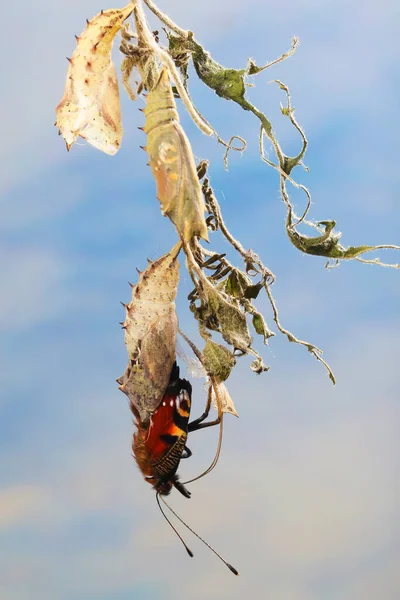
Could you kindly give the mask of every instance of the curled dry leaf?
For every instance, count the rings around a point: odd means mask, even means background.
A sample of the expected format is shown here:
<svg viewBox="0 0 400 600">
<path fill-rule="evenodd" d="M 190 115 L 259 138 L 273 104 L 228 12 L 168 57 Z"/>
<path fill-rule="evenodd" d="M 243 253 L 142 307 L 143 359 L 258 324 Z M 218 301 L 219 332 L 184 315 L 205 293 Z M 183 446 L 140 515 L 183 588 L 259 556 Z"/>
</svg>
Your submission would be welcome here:
<svg viewBox="0 0 400 600">
<path fill-rule="evenodd" d="M 77 39 L 77 45 L 69 64 L 64 95 L 56 110 L 56 124 L 65 140 L 68 151 L 79 136 L 98 149 L 110 155 L 117 153 L 121 143 L 123 131 L 121 121 L 118 81 L 115 67 L 111 59 L 111 51 L 114 39 L 123 23 L 133 11 L 133 4 L 128 4 L 125 8 L 102 11 L 89 22 L 82 33 Z"/>
<path fill-rule="evenodd" d="M 220 383 L 216 382 L 215 385 L 217 391 L 217 395 L 213 384 L 212 387 L 212 405 L 217 411 L 219 403 L 222 412 L 231 414 L 237 417 L 239 416 L 236 410 L 232 399 L 224 383 L 220 382 Z"/>
<path fill-rule="evenodd" d="M 140 275 L 138 283 L 132 287 L 132 300 L 126 307 L 126 319 L 122 325 L 125 330 L 125 339 L 129 360 L 128 366 L 123 376 L 117 380 L 121 389 L 129 398 L 132 411 L 142 422 L 146 423 L 161 401 L 168 384 L 170 375 L 176 356 L 176 338 L 178 325 L 175 307 L 175 300 L 179 278 L 179 263 L 177 258 L 181 245 L 179 242 L 170 252 L 150 264 Z"/>
<path fill-rule="evenodd" d="M 169 217 L 184 240 L 188 241 L 194 236 L 199 236 L 208 241 L 208 233 L 204 215 L 205 205 L 190 144 L 180 124 L 167 69 L 163 68 L 155 87 L 148 93 L 145 111 L 146 119 L 144 130 L 148 134 L 146 150 L 149 154 L 152 171 L 156 181 L 158 201 L 160 201 L 163 213 Z"/>
<path fill-rule="evenodd" d="M 218 344 L 209 338 L 206 343 L 202 355 L 204 368 L 209 377 L 214 377 L 221 382 L 227 379 L 236 363 L 236 360 L 232 353 L 225 346 Z"/>
</svg>

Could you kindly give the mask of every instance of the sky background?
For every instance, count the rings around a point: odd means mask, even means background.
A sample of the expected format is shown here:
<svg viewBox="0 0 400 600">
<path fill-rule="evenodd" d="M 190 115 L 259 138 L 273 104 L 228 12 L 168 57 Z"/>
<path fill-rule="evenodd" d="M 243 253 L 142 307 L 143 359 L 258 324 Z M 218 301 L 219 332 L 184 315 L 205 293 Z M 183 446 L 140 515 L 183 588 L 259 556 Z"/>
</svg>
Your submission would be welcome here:
<svg viewBox="0 0 400 600">
<path fill-rule="evenodd" d="M 398 272 L 355 262 L 326 271 L 324 259 L 304 256 L 291 246 L 284 231 L 285 209 L 279 198 L 277 175 L 257 157 L 258 127 L 256 120 L 190 78 L 192 94 L 198 106 L 225 139 L 236 133 L 247 138 L 248 148 L 242 156 L 231 153 L 229 174 L 224 171 L 221 146 L 198 132 L 180 106 L 180 114 L 197 159 L 209 157 L 211 181 L 232 233 L 261 257 L 277 276 L 274 292 L 283 325 L 322 348 L 339 381 L 334 389 L 321 365 L 301 347 L 295 346 L 278 334 L 262 352 L 271 372 L 259 377 L 249 371 L 250 360 L 243 358 L 227 383 L 241 418 L 226 417 L 222 454 L 216 470 L 193 485 L 191 502 L 173 492 L 169 501 L 185 520 L 241 571 L 237 579 L 190 532 L 181 531 L 196 557 L 190 559 L 158 511 L 151 488 L 143 481 L 129 453 L 133 428 L 126 400 L 114 384 L 128 362 L 119 323 L 124 317 L 119 300 L 129 301 L 128 280 L 136 280 L 136 268 L 168 251 L 177 240 L 171 222 L 161 217 L 145 155 L 140 149 L 143 99 L 133 103 L 121 91 L 125 134 L 120 152 L 110 158 L 82 142 L 68 154 L 54 127 L 54 110 L 63 94 L 67 62 L 86 19 L 109 7 L 92 0 L 4 4 L 1 62 L 3 76 L 2 109 L 0 249 L 0 592 L 1 600 L 174 600 L 182 595 L 188 600 L 236 600 L 245 597 L 280 600 L 397 600 L 400 588 L 399 431 L 398 379 L 400 286 Z M 243 68 L 250 56 L 260 65 L 285 51 L 296 33 L 302 42 L 294 57 L 255 78 L 248 97 L 269 116 L 288 155 L 299 149 L 299 141 L 278 108 L 283 94 L 270 81 L 277 77 L 290 86 L 297 117 L 311 142 L 305 160 L 311 173 L 293 173 L 312 190 L 314 220 L 336 219 L 344 245 L 399 243 L 398 170 L 399 95 L 397 42 L 400 11 L 399 1 L 321 1 L 207 0 L 200 3 L 160 0 L 158 5 L 183 27 L 194 30 L 199 41 L 225 66 Z M 211 462 L 217 441 L 217 430 L 191 435 L 192 458 L 179 469 L 183 480 L 196 475 Z M 192 286 L 182 268 L 178 309 L 181 326 L 194 339 L 197 332 L 185 299 Z M 206 395 L 197 381 L 192 412 L 201 414 Z M 272 327 L 272 317 L 265 298 L 258 303 Z M 300 213 L 305 199 L 295 191 L 291 196 Z M 381 259 L 399 263 L 398 255 L 387 253 Z"/>
</svg>

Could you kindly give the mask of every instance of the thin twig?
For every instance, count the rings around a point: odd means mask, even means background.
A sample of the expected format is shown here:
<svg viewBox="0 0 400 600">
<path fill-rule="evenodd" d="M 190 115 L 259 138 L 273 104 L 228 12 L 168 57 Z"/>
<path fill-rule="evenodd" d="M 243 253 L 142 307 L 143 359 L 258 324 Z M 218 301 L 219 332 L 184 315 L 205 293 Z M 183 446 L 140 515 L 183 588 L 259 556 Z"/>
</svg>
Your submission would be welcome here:
<svg viewBox="0 0 400 600">
<path fill-rule="evenodd" d="M 292 225 L 296 226 L 304 221 L 309 225 L 313 227 L 318 228 L 315 224 L 305 221 L 305 217 L 306 217 L 310 209 L 312 202 L 310 193 L 307 187 L 302 184 L 299 184 L 278 165 L 274 163 L 265 157 L 264 146 L 263 138 L 265 133 L 264 127 L 261 124 L 260 131 L 259 143 L 260 153 L 261 159 L 265 162 L 270 166 L 278 171 L 281 176 L 289 181 L 295 188 L 300 189 L 306 194 L 307 198 L 307 205 L 301 217 L 297 217 L 293 211 L 293 216 L 298 220 Z M 284 198 L 286 203 L 293 209 L 292 205 L 290 202 L 287 193 Z"/>
<path fill-rule="evenodd" d="M 276 59 L 267 63 L 263 67 L 258 67 L 253 61 L 249 61 L 249 63 L 247 71 L 248 75 L 252 75 L 257 74 L 269 68 L 274 65 L 283 61 L 290 57 L 293 53 L 294 54 L 299 44 L 299 38 L 295 35 L 292 40 L 292 44 L 290 49 L 285 53 Z"/>
<path fill-rule="evenodd" d="M 157 44 L 147 23 L 145 15 L 141 4 L 141 0 L 134 0 L 135 7 L 134 12 L 137 28 L 138 35 L 141 36 L 146 45 L 149 47 L 167 68 L 177 88 L 179 94 L 192 119 L 202 132 L 209 136 L 213 135 L 214 131 L 211 127 L 202 120 L 193 105 L 183 85 L 173 60 L 168 52 Z"/>
<path fill-rule="evenodd" d="M 210 123 L 199 110 L 196 106 L 192 100 L 189 90 L 186 84 L 182 83 L 186 93 L 189 101 L 193 109 L 197 114 L 198 116 L 212 131 L 218 142 L 225 147 L 226 147 L 226 151 L 224 155 L 224 164 L 227 171 L 227 157 L 230 150 L 242 152 L 246 149 L 247 144 L 245 140 L 241 136 L 235 135 L 231 136 L 229 142 L 225 142 L 220 136 Z M 242 143 L 242 147 L 237 147 L 232 145 L 232 140 L 237 139 Z"/>
<path fill-rule="evenodd" d="M 242 152 L 246 149 L 247 143 L 241 136 L 235 135 L 231 137 L 227 145 L 222 140 L 218 140 L 226 146 L 226 150 L 223 158 L 226 171 L 228 171 L 228 155 L 230 150 L 232 150 Z M 239 139 L 242 143 L 242 147 L 240 148 L 233 146 L 232 145 L 232 141 L 235 139 Z"/>
<path fill-rule="evenodd" d="M 291 157 L 288 162 L 293 165 L 291 168 L 298 165 L 302 159 L 307 149 L 308 143 L 305 133 L 301 127 L 298 123 L 294 116 L 294 110 L 291 105 L 291 97 L 289 89 L 286 85 L 279 80 L 274 80 L 279 85 L 281 89 L 285 91 L 287 99 L 287 107 L 285 108 L 281 106 L 281 110 L 284 115 L 288 117 L 293 125 L 299 133 L 302 139 L 302 148 L 299 154 L 295 157 Z"/>
<path fill-rule="evenodd" d="M 188 38 L 189 32 L 181 28 L 175 23 L 173 22 L 171 18 L 160 10 L 155 4 L 152 0 L 144 0 L 144 2 L 151 11 L 169 28 L 183 38 Z"/>
</svg>

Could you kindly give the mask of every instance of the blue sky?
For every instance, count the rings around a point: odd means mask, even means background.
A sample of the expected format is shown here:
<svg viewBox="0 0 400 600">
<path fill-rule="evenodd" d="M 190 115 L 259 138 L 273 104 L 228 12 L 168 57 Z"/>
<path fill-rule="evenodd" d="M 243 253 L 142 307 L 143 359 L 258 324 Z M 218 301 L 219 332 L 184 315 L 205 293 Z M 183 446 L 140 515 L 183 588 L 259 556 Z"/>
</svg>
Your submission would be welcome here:
<svg viewBox="0 0 400 600">
<path fill-rule="evenodd" d="M 397 271 L 353 263 L 326 271 L 324 259 L 303 256 L 291 246 L 284 233 L 285 209 L 279 198 L 277 176 L 257 158 L 257 122 L 233 104 L 222 101 L 190 77 L 190 86 L 198 106 L 225 139 L 236 133 L 245 137 L 250 145 L 242 156 L 231 154 L 229 174 L 224 171 L 221 148 L 192 125 L 181 106 L 180 113 L 197 158 L 210 158 L 212 182 L 231 230 L 244 246 L 254 248 L 277 276 L 274 292 L 283 325 L 322 348 L 339 381 L 334 389 L 322 367 L 302 348 L 290 344 L 278 334 L 262 352 L 272 371 L 259 378 L 251 373 L 244 358 L 227 383 L 241 418 L 227 418 L 221 460 L 211 475 L 193 484 L 191 502 L 174 494 L 170 503 L 188 522 L 242 572 L 237 579 L 187 531 L 183 533 L 196 558 L 189 559 L 159 513 L 149 486 L 142 480 L 130 455 L 132 425 L 127 403 L 114 382 L 126 366 L 126 352 L 118 323 L 124 316 L 119 300 L 127 301 L 137 267 L 169 250 L 176 240 L 171 223 L 161 217 L 145 155 L 140 149 L 143 100 L 132 103 L 123 96 L 124 141 L 118 155 L 109 158 L 82 142 L 68 154 L 53 125 L 55 108 L 63 93 L 67 62 L 85 19 L 106 8 L 92 0 L 70 1 L 56 6 L 46 0 L 25 7 L 7 5 L 1 69 L 8 84 L 2 94 L 4 142 L 1 147 L 0 284 L 0 589 L 3 600 L 145 600 L 161 597 L 172 600 L 183 593 L 188 600 L 237 600 L 245 595 L 276 600 L 396 600 L 400 587 L 398 355 L 400 285 Z M 397 32 L 400 8 L 397 1 L 278 2 L 223 0 L 197 3 L 160 0 L 159 6 L 189 30 L 226 66 L 243 67 L 250 55 L 260 64 L 286 51 L 294 34 L 301 38 L 297 55 L 256 78 L 249 97 L 274 120 L 275 130 L 288 153 L 297 151 L 297 139 L 278 109 L 282 94 L 270 81 L 277 77 L 289 85 L 297 115 L 311 143 L 305 161 L 311 173 L 295 173 L 313 194 L 312 218 L 337 220 L 344 245 L 399 243 L 399 222 Z M 180 468 L 184 480 L 197 474 L 211 461 L 218 436 L 215 430 L 192 434 L 193 457 Z M 195 338 L 196 327 L 185 304 L 191 281 L 182 269 L 178 310 L 181 326 Z M 201 412 L 205 394 L 197 382 L 193 413 Z M 267 302 L 261 298 L 259 305 L 273 326 Z M 291 197 L 300 211 L 304 198 L 295 191 Z M 399 262 L 389 251 L 382 259 Z"/>
</svg>

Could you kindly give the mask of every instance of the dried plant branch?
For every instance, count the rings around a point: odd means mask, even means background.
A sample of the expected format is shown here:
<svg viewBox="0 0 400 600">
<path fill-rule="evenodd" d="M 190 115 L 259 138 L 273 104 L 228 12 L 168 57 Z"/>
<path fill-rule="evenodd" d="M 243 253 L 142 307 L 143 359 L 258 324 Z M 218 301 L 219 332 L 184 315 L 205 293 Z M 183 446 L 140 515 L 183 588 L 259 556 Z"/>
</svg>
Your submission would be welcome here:
<svg viewBox="0 0 400 600">
<path fill-rule="evenodd" d="M 247 70 L 247 75 L 254 75 L 259 73 L 285 60 L 295 53 L 299 44 L 299 38 L 295 35 L 292 40 L 292 44 L 289 50 L 276 59 L 267 63 L 263 67 L 258 67 L 253 60 L 249 59 Z"/>
<path fill-rule="evenodd" d="M 363 263 L 370 264 L 376 264 L 383 267 L 399 269 L 400 268 L 400 264 L 398 263 L 390 264 L 381 262 L 379 258 L 371 259 L 363 259 L 357 256 L 356 260 Z M 385 246 L 385 248 L 390 249 L 396 249 L 396 250 L 400 249 L 400 247 L 398 246 Z"/>
<path fill-rule="evenodd" d="M 254 276 L 261 275 L 261 281 L 258 291 L 256 288 L 256 296 L 261 287 L 265 288 L 273 313 L 278 330 L 285 335 L 292 342 L 305 346 L 310 353 L 325 366 L 331 379 L 334 384 L 335 380 L 332 370 L 321 356 L 322 351 L 311 343 L 299 339 L 281 325 L 277 307 L 270 288 L 274 280 L 272 273 L 265 266 L 259 258 L 250 250 L 246 252 L 243 247 L 233 236 L 225 225 L 219 205 L 207 178 L 203 182 L 203 190 L 208 208 L 212 213 L 215 219 L 216 230 L 220 229 L 227 240 L 243 258 L 246 266 L 246 271 Z M 212 280 L 219 281 L 218 271 L 225 275 L 233 273 L 236 269 L 224 255 L 218 255 L 200 245 L 198 241 L 193 241 L 193 251 L 188 260 L 196 262 L 196 269 L 208 268 L 214 270 L 214 274 L 205 280 Z M 245 295 L 251 287 L 257 288 L 257 286 L 245 286 L 242 296 L 238 295 L 239 301 L 247 313 L 259 320 L 263 318 Z M 256 331 L 263 334 L 265 343 L 273 334 L 263 321 L 262 329 Z M 210 257 L 206 261 L 202 260 L 204 256 Z M 242 277 L 246 277 L 243 272 Z"/>
<path fill-rule="evenodd" d="M 286 156 L 282 150 L 273 130 L 272 122 L 247 99 L 245 77 L 251 74 L 256 74 L 287 58 L 294 53 L 298 45 L 298 38 L 294 38 L 290 50 L 274 61 L 268 63 L 263 67 L 257 67 L 253 61 L 249 62 L 249 68 L 240 70 L 225 68 L 214 60 L 211 56 L 195 39 L 191 31 L 184 36 L 169 36 L 171 56 L 179 56 L 183 53 L 187 58 L 191 55 L 197 74 L 202 81 L 219 95 L 227 100 L 231 100 L 240 105 L 243 109 L 252 113 L 260 120 L 262 131 L 260 138 L 260 153 L 263 161 L 270 166 L 278 170 L 280 179 L 280 190 L 281 196 L 288 209 L 288 216 L 287 223 L 291 220 L 290 231 L 287 226 L 287 232 L 292 242 L 302 238 L 295 228 L 301 223 L 318 229 L 318 225 L 305 220 L 311 206 L 311 196 L 306 187 L 294 183 L 293 179 L 289 177 L 292 170 L 297 166 L 302 166 L 307 170 L 302 161 L 308 144 L 304 131 L 295 118 L 288 86 L 279 80 L 275 80 L 286 94 L 287 104 L 281 107 L 282 114 L 288 117 L 302 139 L 302 147 L 299 153 L 294 157 Z M 294 212 L 286 186 L 286 179 L 304 191 L 307 196 L 307 205 L 300 218 L 294 216 Z M 264 133 L 272 143 L 278 162 L 277 166 L 265 157 L 262 147 L 262 137 Z M 329 258 L 348 259 L 354 259 L 360 252 L 360 248 L 355 254 L 351 248 L 347 250 L 338 247 L 332 255 L 318 254 Z M 295 243 L 296 248 L 309 254 L 307 244 L 301 243 Z M 379 260 L 370 264 L 382 264 Z M 224 158 L 226 164 L 227 152 Z"/>
<path fill-rule="evenodd" d="M 223 157 L 224 165 L 227 172 L 228 170 L 228 155 L 230 150 L 232 150 L 242 152 L 246 149 L 247 145 L 245 139 L 240 136 L 236 135 L 235 135 L 233 136 L 232 136 L 227 144 L 223 144 L 226 146 L 226 150 Z M 235 138 L 236 139 L 243 143 L 241 147 L 236 147 L 232 146 L 232 142 Z M 220 141 L 222 140 L 217 140 Z"/>
<path fill-rule="evenodd" d="M 169 28 L 183 38 L 187 38 L 191 32 L 185 30 L 180 27 L 167 15 L 160 10 L 155 4 L 152 0 L 143 0 L 147 6 L 153 13 L 156 16 Z"/>
<path fill-rule="evenodd" d="M 287 105 L 285 108 L 281 103 L 281 111 L 283 115 L 287 116 L 290 120 L 293 126 L 296 128 L 300 135 L 302 140 L 302 148 L 300 152 L 297 156 L 290 158 L 286 156 L 286 162 L 284 171 L 289 175 L 293 167 L 299 165 L 307 149 L 308 143 L 307 139 L 303 130 L 296 120 L 294 116 L 294 109 L 291 105 L 291 97 L 290 92 L 288 87 L 279 80 L 274 80 L 279 85 L 281 89 L 285 91 L 287 99 Z"/>
<path fill-rule="evenodd" d="M 157 32 L 151 32 L 140 0 L 132 0 L 131 4 L 120 10 L 101 11 L 87 26 L 78 41 L 78 47 L 70 64 L 66 95 L 58 109 L 65 112 L 58 121 L 69 139 L 88 134 L 75 129 L 74 123 L 82 120 L 82 106 L 87 110 L 87 106 L 74 96 L 69 80 L 74 76 L 76 87 L 91 85 L 91 105 L 101 103 L 97 124 L 89 123 L 93 130 L 90 143 L 105 152 L 115 153 L 119 146 L 121 135 L 119 96 L 110 53 L 113 40 L 118 30 L 122 32 L 121 51 L 125 57 L 122 66 L 123 84 L 130 97 L 135 100 L 135 93 L 130 83 L 133 68 L 137 68 L 141 81 L 136 92 L 149 91 L 145 127 L 148 145 L 144 149 L 148 152 L 162 210 L 173 222 L 181 239 L 194 289 L 189 296 L 190 307 L 198 322 L 200 334 L 205 341 L 203 360 L 207 363 L 208 373 L 217 405 L 222 407 L 221 381 L 228 377 L 235 362 L 235 355 L 255 355 L 251 368 L 258 373 L 268 370 L 251 344 L 253 340 L 248 327 L 248 316 L 257 335 L 262 335 L 265 345 L 274 334 L 253 303 L 262 289 L 266 291 L 277 328 L 289 341 L 302 345 L 325 366 L 333 383 L 335 379 L 329 366 L 321 357 L 322 351 L 309 342 L 299 339 L 281 325 L 276 304 L 270 288 L 276 278 L 252 249 L 246 250 L 227 228 L 221 208 L 206 176 L 208 161 L 202 161 L 196 169 L 190 144 L 180 124 L 174 98 L 179 97 L 196 125 L 205 135 L 213 136 L 226 148 L 223 159 L 227 170 L 230 150 L 245 151 L 247 141 L 234 134 L 226 143 L 195 105 L 188 89 L 188 66 L 191 59 L 199 79 L 220 97 L 232 101 L 257 118 L 260 124 L 259 149 L 262 161 L 278 172 L 280 196 L 286 208 L 286 232 L 292 244 L 304 254 L 324 257 L 336 262 L 325 265 L 331 269 L 342 260 L 356 260 L 362 263 L 400 269 L 400 264 L 383 263 L 380 258 L 368 259 L 362 257 L 369 252 L 385 249 L 400 250 L 399 245 L 344 247 L 339 242 L 341 234 L 335 231 L 336 222 L 332 219 L 314 222 L 308 218 L 312 204 L 310 191 L 292 177 L 292 171 L 299 166 L 308 171 L 303 162 L 308 146 L 306 134 L 296 118 L 289 87 L 278 79 L 274 80 L 285 94 L 287 103 L 281 105 L 281 114 L 288 118 L 300 139 L 301 147 L 296 156 L 286 155 L 277 138 L 271 120 L 248 99 L 249 77 L 261 73 L 293 55 L 300 42 L 294 36 L 290 49 L 274 60 L 258 67 L 250 58 L 245 69 L 225 68 L 212 57 L 195 38 L 192 31 L 183 29 L 159 9 L 153 0 L 142 1 L 167 29 L 168 49 L 161 45 Z M 201 245 L 199 237 L 208 241 L 208 232 L 219 232 L 245 263 L 241 270 L 225 257 Z M 287 187 L 288 182 L 305 194 L 307 201 L 300 217 L 296 215 Z M 93 52 L 101 42 L 106 50 L 97 56 L 95 73 L 88 78 L 85 70 L 92 61 L 81 60 L 81 53 Z M 264 151 L 264 135 L 270 140 L 276 158 L 271 161 Z M 212 332 L 218 332 L 233 351 L 212 340 Z M 317 231 L 317 235 L 309 236 L 298 231 L 301 224 Z M 125 21 L 133 11 L 136 31 L 131 31 Z M 114 125 L 107 121 L 108 108 L 115 117 Z M 113 86 L 103 85 L 105 80 L 113 82 Z M 171 87 L 170 78 L 176 87 Z"/>
<path fill-rule="evenodd" d="M 335 383 L 335 378 L 331 369 L 327 363 L 321 358 L 322 351 L 311 343 L 306 341 L 300 340 L 281 325 L 279 318 L 278 310 L 270 288 L 273 279 L 270 279 L 271 272 L 265 267 L 259 258 L 251 254 L 251 258 L 256 260 L 255 264 L 254 275 L 258 273 L 263 276 L 262 283 L 265 288 L 268 298 L 272 308 L 275 322 L 279 331 L 285 335 L 292 342 L 305 346 L 311 354 L 325 366 L 328 371 L 329 376 L 333 383 Z M 214 213 L 218 226 L 224 234 L 226 238 L 239 253 L 245 261 L 246 267 L 248 267 L 248 256 L 252 251 L 246 252 L 239 242 L 236 240 L 228 230 L 223 220 L 220 208 L 214 194 L 208 193 L 208 202 Z M 227 260 L 225 256 L 220 256 L 219 261 L 225 268 L 234 269 L 233 265 Z M 198 244 L 201 253 L 208 256 L 212 256 L 212 252 Z M 246 309 L 249 314 L 258 314 L 252 305 L 246 305 Z M 206 180 L 206 186 L 202 186 L 211 191 L 208 180 Z M 270 337 L 271 333 L 266 337 Z"/>
<path fill-rule="evenodd" d="M 261 124 L 259 142 L 260 155 L 262 160 L 267 164 L 273 168 L 277 170 L 281 177 L 291 182 L 293 186 L 304 191 L 307 197 L 307 204 L 305 209 L 301 217 L 297 217 L 293 216 L 298 219 L 294 225 L 296 226 L 304 221 L 304 222 L 313 227 L 318 227 L 311 222 L 305 221 L 305 217 L 306 217 L 310 209 L 312 201 L 311 200 L 311 195 L 308 189 L 303 184 L 299 184 L 284 171 L 282 169 L 279 165 L 275 164 L 265 157 L 264 146 L 263 142 L 265 131 Z M 293 208 L 288 195 L 285 187 L 283 199 L 288 207 L 289 205 L 293 211 Z"/>
<path fill-rule="evenodd" d="M 245 149 L 246 143 L 244 139 L 239 136 L 232 136 L 228 143 L 223 140 L 217 132 L 196 107 L 193 103 L 186 85 L 182 82 L 173 60 L 168 52 L 157 43 L 149 28 L 139 0 L 133 0 L 135 5 L 134 14 L 137 27 L 139 41 L 160 59 L 163 65 L 167 67 L 171 77 L 175 84 L 178 94 L 194 122 L 202 132 L 209 136 L 215 135 L 217 141 L 226 147 L 227 151 L 232 150 L 241 152 Z M 153 2 L 147 0 L 145 3 L 165 24 L 180 35 L 186 38 L 190 36 L 191 32 L 187 32 L 181 29 L 159 10 Z M 132 68 L 124 62 L 124 71 L 127 72 L 124 78 L 124 83 Z M 232 145 L 233 139 L 238 139 L 242 142 L 242 146 L 238 147 Z M 130 49 L 125 46 L 121 48 L 124 53 L 128 53 Z M 132 97 L 130 89 L 128 84 L 127 88 L 128 94 Z M 151 89 L 150 85 L 147 89 Z"/>
<path fill-rule="evenodd" d="M 138 38 L 143 40 L 146 45 L 148 46 L 167 68 L 176 86 L 182 101 L 194 122 L 202 132 L 209 136 L 213 134 L 213 129 L 208 126 L 200 117 L 198 113 L 194 108 L 181 81 L 173 60 L 167 51 L 162 48 L 156 42 L 151 32 L 141 5 L 141 0 L 134 0 L 134 15 L 138 34 Z"/>
<path fill-rule="evenodd" d="M 231 137 L 227 143 L 222 139 L 218 133 L 204 116 L 198 109 L 193 102 L 186 82 L 184 81 L 182 84 L 193 109 L 201 120 L 203 122 L 208 126 L 219 143 L 225 147 L 226 149 L 224 156 L 224 164 L 227 171 L 228 169 L 228 155 L 229 151 L 233 151 L 242 152 L 245 150 L 247 145 L 245 139 L 240 136 L 236 135 L 231 136 Z M 232 145 L 233 140 L 238 139 L 241 143 L 241 146 L 237 147 Z"/>
<path fill-rule="evenodd" d="M 180 27 L 151 0 L 142 1 L 165 27 L 168 49 L 159 42 L 159 31 L 150 31 L 141 0 L 134 0 L 124 8 L 102 11 L 86 24 L 70 59 L 64 96 L 57 108 L 57 124 L 69 150 L 79 135 L 105 153 L 114 154 L 118 151 L 123 134 L 117 74 L 111 58 L 112 45 L 117 34 L 121 31 L 122 77 L 125 89 L 132 100 L 143 90 L 147 90 L 144 127 L 139 127 L 147 136 L 146 150 L 163 216 L 169 217 L 180 239 L 172 250 L 149 265 L 132 288 L 132 299 L 124 305 L 125 319 L 121 323 L 128 355 L 128 365 L 118 381 L 120 390 L 127 395 L 137 428 L 132 443 L 133 455 L 145 479 L 155 489 L 158 506 L 192 557 L 192 552 L 162 509 L 159 500 L 174 487 L 189 499 L 190 493 L 179 480 L 177 470 L 181 459 L 192 454 L 185 444 L 188 433 L 207 426 L 220 424 L 217 450 L 210 465 L 203 473 L 184 483 L 191 483 L 210 473 L 218 463 L 222 442 L 224 413 L 238 415 L 225 384 L 240 356 L 252 356 L 250 367 L 257 375 L 270 370 L 252 345 L 255 333 L 266 346 L 275 335 L 254 302 L 265 289 L 277 330 L 291 342 L 304 347 L 325 367 L 332 382 L 336 383 L 332 369 L 322 357 L 322 350 L 310 342 L 298 338 L 281 324 L 276 302 L 271 290 L 276 277 L 252 249 L 246 250 L 229 230 L 207 175 L 208 161 L 203 160 L 196 166 L 190 142 L 180 122 L 175 98 L 180 98 L 193 121 L 204 134 L 214 136 L 225 148 L 223 159 L 227 171 L 230 150 L 242 152 L 246 149 L 246 140 L 234 134 L 226 143 L 192 101 L 188 84 L 190 60 L 201 81 L 223 99 L 232 101 L 258 119 L 260 124 L 259 149 L 261 160 L 278 172 L 280 195 L 286 210 L 286 233 L 294 247 L 305 254 L 329 258 L 326 268 L 338 266 L 342 260 L 356 260 L 362 263 L 400 269 L 400 264 L 383 263 L 379 258 L 363 258 L 366 253 L 384 249 L 400 250 L 398 245 L 342 247 L 334 219 L 312 222 L 308 217 L 312 204 L 310 191 L 292 178 L 292 171 L 299 166 L 308 171 L 303 161 L 308 145 L 306 134 L 296 118 L 289 87 L 278 79 L 274 80 L 285 94 L 287 103 L 281 105 L 281 114 L 288 118 L 299 140 L 300 149 L 295 157 L 286 155 L 277 138 L 271 120 L 248 99 L 249 78 L 275 66 L 295 53 L 300 40 L 294 36 L 289 51 L 260 67 L 250 58 L 245 69 L 224 68 L 196 40 L 192 32 Z M 176 335 L 178 331 L 191 348 L 200 365 L 208 386 L 206 409 L 200 417 L 190 422 L 191 384 L 181 377 L 177 361 Z M 186 267 L 194 287 L 188 297 L 190 310 L 197 321 L 199 333 L 204 343 L 202 351 L 179 329 L 175 303 L 180 273 L 178 255 L 182 248 L 186 258 Z M 209 233 L 219 233 L 239 257 L 240 268 L 223 253 L 213 251 Z M 288 182 L 305 194 L 307 200 L 299 218 L 296 214 L 287 188 Z M 272 161 L 264 153 L 264 135 L 270 140 L 275 157 Z M 140 82 L 135 93 L 130 81 L 134 67 L 138 71 Z M 205 422 L 211 406 L 218 411 L 218 419 Z M 300 225 L 317 230 L 312 237 L 299 232 Z M 200 538 L 237 576 L 237 571 L 206 542 Z M 127 20 L 133 12 L 136 31 L 130 31 Z M 198 536 L 167 504 L 174 515 Z"/>
</svg>

